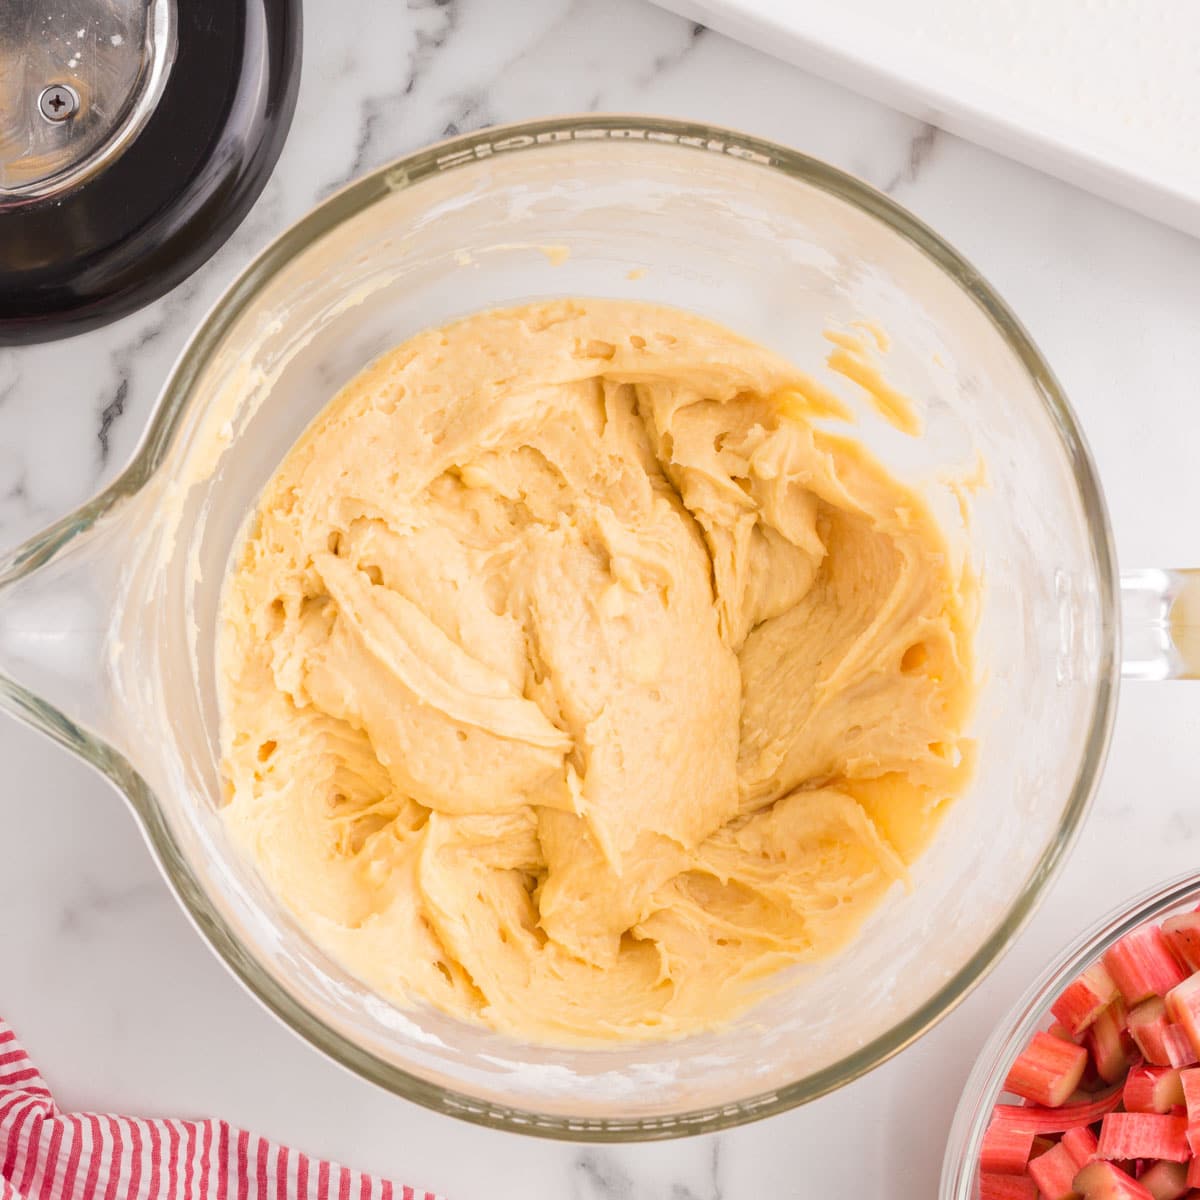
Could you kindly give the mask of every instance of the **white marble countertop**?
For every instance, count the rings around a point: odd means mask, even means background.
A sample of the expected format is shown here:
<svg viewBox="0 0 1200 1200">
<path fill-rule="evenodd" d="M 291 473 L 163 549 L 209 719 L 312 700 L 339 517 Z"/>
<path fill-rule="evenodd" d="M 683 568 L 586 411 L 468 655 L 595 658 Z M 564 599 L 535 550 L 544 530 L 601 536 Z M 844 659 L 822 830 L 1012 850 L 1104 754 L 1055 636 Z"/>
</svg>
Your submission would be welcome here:
<svg viewBox="0 0 1200 1200">
<path fill-rule="evenodd" d="M 1106 486 L 1123 566 L 1200 563 L 1200 244 L 633 0 L 308 0 L 303 87 L 289 142 L 262 199 L 227 248 L 177 291 L 139 315 L 65 343 L 0 352 L 0 545 L 9 546 L 86 498 L 122 464 L 142 431 L 168 369 L 204 310 L 255 250 L 308 207 L 356 174 L 454 130 L 542 114 L 584 110 L 643 111 L 711 120 L 784 141 L 863 176 L 914 210 L 969 256 L 1022 316 L 1078 407 Z M 1090 821 L 1073 857 L 1020 942 L 970 999 L 921 1042 L 864 1080 L 804 1109 L 714 1137 L 646 1146 L 576 1147 L 476 1129 L 393 1098 L 334 1067 L 273 1021 L 241 991 L 186 923 L 114 793 L 45 740 L 0 719 L 0 1011 L 20 1032 L 64 1104 L 154 1115 L 218 1114 L 290 1143 L 463 1200 L 543 1197 L 606 1200 L 755 1200 L 761 1197 L 871 1196 L 923 1200 L 935 1195 L 949 1119 L 980 1042 L 1051 953 L 1104 910 L 1160 878 L 1200 865 L 1200 685 L 1137 685 L 1124 688 L 1110 764 Z"/>
</svg>

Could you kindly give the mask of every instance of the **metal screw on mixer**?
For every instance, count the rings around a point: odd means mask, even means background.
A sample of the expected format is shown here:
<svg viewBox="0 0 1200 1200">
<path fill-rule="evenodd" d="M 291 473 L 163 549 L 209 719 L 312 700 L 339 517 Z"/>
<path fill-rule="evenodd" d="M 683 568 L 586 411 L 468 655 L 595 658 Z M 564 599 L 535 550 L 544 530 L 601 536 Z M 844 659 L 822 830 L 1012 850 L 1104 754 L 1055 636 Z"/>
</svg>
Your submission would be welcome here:
<svg viewBox="0 0 1200 1200">
<path fill-rule="evenodd" d="M 69 84 L 54 84 L 45 88 L 40 94 L 38 100 L 39 111 L 46 120 L 57 123 L 67 120 L 78 112 L 80 102 L 78 94 Z"/>
</svg>

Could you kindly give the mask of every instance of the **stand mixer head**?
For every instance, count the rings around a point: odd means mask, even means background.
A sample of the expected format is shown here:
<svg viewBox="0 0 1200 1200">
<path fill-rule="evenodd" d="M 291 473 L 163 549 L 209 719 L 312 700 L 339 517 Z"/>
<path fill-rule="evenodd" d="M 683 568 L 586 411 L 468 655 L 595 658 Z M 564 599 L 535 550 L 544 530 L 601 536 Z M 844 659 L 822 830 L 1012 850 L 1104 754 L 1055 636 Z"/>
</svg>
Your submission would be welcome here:
<svg viewBox="0 0 1200 1200">
<path fill-rule="evenodd" d="M 69 0 L 50 6 L 39 0 L 7 0 L 0 8 L 0 344 L 21 344 L 78 332 L 123 316 L 168 291 L 205 261 L 237 226 L 261 191 L 284 143 L 299 82 L 301 17 L 299 0 Z"/>
</svg>

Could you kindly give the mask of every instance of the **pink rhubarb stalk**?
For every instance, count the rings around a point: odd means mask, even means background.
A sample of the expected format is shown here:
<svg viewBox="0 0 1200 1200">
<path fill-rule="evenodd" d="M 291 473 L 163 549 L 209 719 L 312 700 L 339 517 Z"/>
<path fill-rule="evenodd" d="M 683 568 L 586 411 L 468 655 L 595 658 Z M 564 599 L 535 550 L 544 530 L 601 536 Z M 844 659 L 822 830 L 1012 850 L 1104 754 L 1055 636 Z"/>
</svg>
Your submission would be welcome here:
<svg viewBox="0 0 1200 1200">
<path fill-rule="evenodd" d="M 1169 918 L 1163 923 L 1162 927 L 1165 938 L 1178 959 L 1193 971 L 1200 970 L 1200 911 Z"/>
<path fill-rule="evenodd" d="M 1139 1004 L 1129 1012 L 1129 1034 L 1145 1059 L 1152 1065 L 1170 1066 L 1166 1043 L 1167 1033 L 1170 1024 L 1164 1000 L 1156 995 Z"/>
<path fill-rule="evenodd" d="M 1200 1060 L 1187 1032 L 1181 1025 L 1173 1023 L 1168 1025 L 1163 1034 L 1163 1047 L 1171 1066 L 1180 1068 L 1194 1065 Z"/>
<path fill-rule="evenodd" d="M 980 1176 L 979 1200 L 1038 1200 L 1038 1191 L 1037 1186 L 1032 1179 L 1025 1175 L 991 1174 L 983 1172 Z"/>
<path fill-rule="evenodd" d="M 1047 1152 L 1029 1163 L 1028 1174 L 1036 1184 L 1042 1200 L 1072 1200 L 1076 1194 L 1073 1184 L 1079 1169 L 1067 1148 L 1060 1142 Z"/>
<path fill-rule="evenodd" d="M 1136 1066 L 1131 1069 L 1126 1079 L 1123 1090 L 1123 1105 L 1128 1112 L 1167 1114 L 1176 1105 L 1185 1103 L 1180 1071 L 1169 1067 Z"/>
<path fill-rule="evenodd" d="M 1187 1177 L 1188 1171 L 1187 1166 L 1181 1163 L 1160 1161 L 1148 1167 L 1139 1177 L 1140 1184 L 1147 1189 L 1156 1200 L 1181 1200 L 1188 1191 Z"/>
<path fill-rule="evenodd" d="M 1124 1079 L 1130 1065 L 1130 1054 L 1126 1031 L 1128 1027 L 1128 1016 L 1124 1003 L 1118 1000 L 1098 1016 L 1085 1035 L 1092 1059 L 1101 1078 L 1110 1085 Z"/>
<path fill-rule="evenodd" d="M 1117 987 L 1102 962 L 1097 961 L 1068 986 L 1053 1004 L 1051 1010 L 1056 1019 L 1068 1029 L 1073 1037 L 1077 1037 L 1085 1031 L 1118 995 Z"/>
<path fill-rule="evenodd" d="M 1030 1131 L 1021 1131 L 993 1119 L 985 1134 L 980 1155 L 980 1168 L 984 1173 L 1019 1175 L 1025 1173 L 1033 1145 L 1035 1135 Z"/>
<path fill-rule="evenodd" d="M 1172 1020 L 1183 1028 L 1195 1052 L 1200 1055 L 1200 971 L 1172 989 L 1166 996 L 1166 1008 Z"/>
<path fill-rule="evenodd" d="M 1187 977 L 1187 973 L 1177 960 L 1161 928 L 1149 923 L 1129 933 L 1106 951 L 1103 960 L 1109 974 L 1128 1005 L 1136 1005 L 1152 996 L 1163 996 Z"/>
<path fill-rule="evenodd" d="M 1181 1088 L 1184 1095 L 1184 1109 L 1188 1122 L 1188 1140 L 1194 1156 L 1200 1156 L 1200 1069 L 1188 1069 L 1180 1072 Z"/>
<path fill-rule="evenodd" d="M 1075 1190 L 1086 1200 L 1153 1200 L 1152 1194 L 1136 1180 L 1110 1162 L 1098 1162 L 1087 1165 L 1076 1175 L 1074 1182 Z"/>
<path fill-rule="evenodd" d="M 1187 1121 L 1185 1117 L 1148 1113 L 1113 1112 L 1104 1118 L 1098 1142 L 1097 1154 L 1099 1158 L 1109 1160 L 1142 1159 L 1163 1159 L 1174 1162 L 1186 1162 L 1192 1157 L 1187 1138 Z"/>
<path fill-rule="evenodd" d="M 1191 1188 L 1200 1188 L 1200 1157 L 1194 1157 L 1188 1166 L 1187 1184 Z"/>
<path fill-rule="evenodd" d="M 1065 1042 L 1045 1032 L 1038 1032 L 1012 1065 L 1005 1081 L 1005 1090 L 1037 1104 L 1055 1107 L 1064 1104 L 1078 1086 L 1088 1062 L 1088 1052 L 1084 1047 Z"/>
<path fill-rule="evenodd" d="M 1076 1163 L 1077 1168 L 1081 1168 L 1094 1159 L 1099 1140 L 1089 1126 L 1083 1125 L 1070 1129 L 1063 1133 L 1060 1143 L 1065 1146 Z"/>
<path fill-rule="evenodd" d="M 1012 1128 L 1032 1132 L 1036 1134 L 1063 1132 L 1082 1126 L 1091 1125 L 1116 1109 L 1121 1100 L 1121 1089 L 1117 1088 L 1092 1102 L 1052 1108 L 1038 1106 L 996 1105 L 992 1119 L 1002 1122 Z"/>
</svg>

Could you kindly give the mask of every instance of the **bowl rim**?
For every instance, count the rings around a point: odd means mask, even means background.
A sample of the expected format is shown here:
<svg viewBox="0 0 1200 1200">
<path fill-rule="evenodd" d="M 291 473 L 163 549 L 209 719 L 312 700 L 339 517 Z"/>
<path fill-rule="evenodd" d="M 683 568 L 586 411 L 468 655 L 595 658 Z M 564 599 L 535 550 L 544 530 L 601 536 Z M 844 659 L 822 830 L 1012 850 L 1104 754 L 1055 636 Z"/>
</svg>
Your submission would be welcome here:
<svg viewBox="0 0 1200 1200">
<path fill-rule="evenodd" d="M 979 1054 L 966 1081 L 951 1126 L 944 1158 L 939 1195 L 940 1200 L 974 1200 L 977 1194 L 974 1186 L 979 1151 L 989 1118 L 1011 1064 L 1037 1029 L 1043 1025 L 1051 1004 L 1065 986 L 1128 932 L 1159 918 L 1171 910 L 1200 901 L 1200 872 L 1190 871 L 1151 887 L 1108 912 L 1067 945 L 1031 984 L 996 1027 Z"/>
<path fill-rule="evenodd" d="M 328 1025 L 262 969 L 213 905 L 183 856 L 150 786 L 123 755 L 15 681 L 0 675 L 0 707 L 61 743 L 105 775 L 129 801 L 160 869 L 191 921 L 238 981 L 293 1032 L 343 1067 L 408 1100 L 483 1126 L 578 1142 L 659 1140 L 717 1131 L 786 1111 L 846 1085 L 898 1054 L 959 1004 L 997 962 L 1026 923 L 1077 836 L 1099 781 L 1111 734 L 1119 679 L 1116 558 L 1108 516 L 1087 442 L 1053 372 L 1015 315 L 974 266 L 931 229 L 888 196 L 850 174 L 792 148 L 716 125 L 664 117 L 618 114 L 587 114 L 515 122 L 453 137 L 392 161 L 331 195 L 275 238 L 227 287 L 194 331 L 165 383 L 154 412 L 129 464 L 107 489 L 0 560 L 0 589 L 47 564 L 119 502 L 142 490 L 163 461 L 186 412 L 194 384 L 245 309 L 295 256 L 344 222 L 401 189 L 486 157 L 493 162 L 569 142 L 650 142 L 741 159 L 749 170 L 773 170 L 825 192 L 885 224 L 948 275 L 986 316 L 1027 372 L 1060 439 L 1088 523 L 1100 612 L 1095 689 L 1078 771 L 1056 835 L 1040 856 L 1017 899 L 967 962 L 926 1001 L 890 1030 L 837 1061 L 792 1084 L 717 1107 L 646 1118 L 573 1118 L 488 1103 L 417 1076 L 373 1054 Z"/>
</svg>

